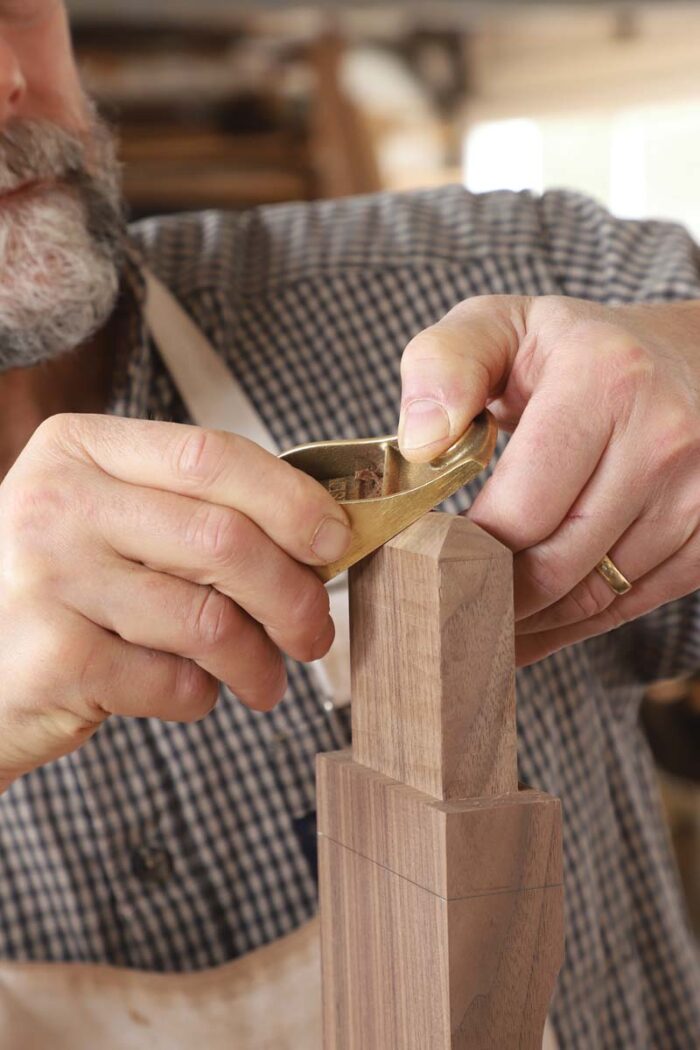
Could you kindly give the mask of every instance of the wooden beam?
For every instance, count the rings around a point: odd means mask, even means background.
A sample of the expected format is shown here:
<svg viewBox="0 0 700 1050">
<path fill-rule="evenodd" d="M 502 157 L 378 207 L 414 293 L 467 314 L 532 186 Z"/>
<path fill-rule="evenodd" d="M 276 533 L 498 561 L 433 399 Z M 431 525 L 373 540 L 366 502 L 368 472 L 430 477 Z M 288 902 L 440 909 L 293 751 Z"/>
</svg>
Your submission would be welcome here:
<svg viewBox="0 0 700 1050">
<path fill-rule="evenodd" d="M 357 761 L 439 798 L 463 798 L 517 791 L 513 640 L 512 563 L 510 551 L 467 520 L 431 513 L 355 568 L 352 579 L 351 610 L 353 725 L 353 754 Z"/>
<path fill-rule="evenodd" d="M 560 803 L 539 791 L 518 790 L 516 770 L 511 556 L 507 550 L 465 519 L 431 513 L 351 571 L 351 641 L 353 672 L 353 753 L 318 756 L 319 849 L 325 1050 L 539 1050 L 548 1006 L 564 950 Z"/>
<path fill-rule="evenodd" d="M 311 162 L 316 174 L 318 195 L 324 199 L 377 192 L 382 186 L 378 164 L 368 127 L 360 111 L 349 97 L 342 84 L 342 64 L 345 46 L 341 37 L 332 31 L 320 36 L 310 49 L 310 64 L 316 78 L 311 115 L 311 139 L 310 146 Z"/>
</svg>

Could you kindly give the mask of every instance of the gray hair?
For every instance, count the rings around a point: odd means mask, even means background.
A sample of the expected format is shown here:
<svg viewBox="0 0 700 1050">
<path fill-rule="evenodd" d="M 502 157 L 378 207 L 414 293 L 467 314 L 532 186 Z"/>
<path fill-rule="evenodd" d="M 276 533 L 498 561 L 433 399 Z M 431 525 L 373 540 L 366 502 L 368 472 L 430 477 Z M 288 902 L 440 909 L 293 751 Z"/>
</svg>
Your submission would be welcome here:
<svg viewBox="0 0 700 1050">
<path fill-rule="evenodd" d="M 93 112 L 90 133 L 86 140 L 46 121 L 17 121 L 0 133 L 0 195 L 29 183 L 47 183 L 16 199 L 0 200 L 0 371 L 29 366 L 54 358 L 80 345 L 104 325 L 114 308 L 119 286 L 125 225 L 120 192 L 119 170 L 111 130 Z"/>
</svg>

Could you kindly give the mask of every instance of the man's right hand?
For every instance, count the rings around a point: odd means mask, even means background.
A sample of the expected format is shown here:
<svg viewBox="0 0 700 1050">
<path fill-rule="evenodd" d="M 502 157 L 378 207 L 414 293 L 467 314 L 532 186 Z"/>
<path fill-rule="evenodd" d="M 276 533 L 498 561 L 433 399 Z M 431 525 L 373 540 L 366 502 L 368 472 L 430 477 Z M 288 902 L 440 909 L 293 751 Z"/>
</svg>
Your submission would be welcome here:
<svg viewBox="0 0 700 1050">
<path fill-rule="evenodd" d="M 325 654 L 335 636 L 326 591 L 312 567 L 340 558 L 351 538 L 343 508 L 314 480 L 240 436 L 178 424 L 65 413 L 50 418 L 38 428 L 0 486 L 0 660 L 3 671 L 0 699 L 0 790 L 22 774 L 81 745 L 110 714 L 192 721 L 202 717 L 213 708 L 221 680 L 249 706 L 267 710 L 281 698 L 287 684 L 281 649 L 297 660 L 314 660 Z"/>
</svg>

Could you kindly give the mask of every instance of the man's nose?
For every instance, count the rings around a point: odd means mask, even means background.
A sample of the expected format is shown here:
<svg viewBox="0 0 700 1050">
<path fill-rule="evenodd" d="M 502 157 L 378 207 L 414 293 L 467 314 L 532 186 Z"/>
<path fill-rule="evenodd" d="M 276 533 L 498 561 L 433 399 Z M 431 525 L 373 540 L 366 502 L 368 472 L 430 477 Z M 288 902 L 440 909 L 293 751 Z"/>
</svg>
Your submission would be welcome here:
<svg viewBox="0 0 700 1050">
<path fill-rule="evenodd" d="M 26 82 L 16 54 L 6 42 L 0 39 L 0 129 L 4 128 L 6 124 L 18 115 L 19 108 L 26 92 Z"/>
</svg>

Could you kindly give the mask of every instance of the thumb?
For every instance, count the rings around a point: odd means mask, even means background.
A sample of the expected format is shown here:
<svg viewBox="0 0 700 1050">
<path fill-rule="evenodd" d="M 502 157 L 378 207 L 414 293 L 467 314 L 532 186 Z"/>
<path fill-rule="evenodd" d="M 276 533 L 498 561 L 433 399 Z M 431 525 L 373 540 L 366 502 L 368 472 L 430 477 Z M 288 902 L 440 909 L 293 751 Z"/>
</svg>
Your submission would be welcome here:
<svg viewBox="0 0 700 1050">
<path fill-rule="evenodd" d="M 512 296 L 482 296 L 469 299 L 455 307 L 438 322 L 413 338 L 404 351 L 401 364 L 402 394 L 399 428 L 399 447 L 406 459 L 416 462 L 430 461 L 442 453 L 463 434 L 473 419 L 505 386 L 514 358 L 525 332 L 528 298 Z"/>
</svg>

